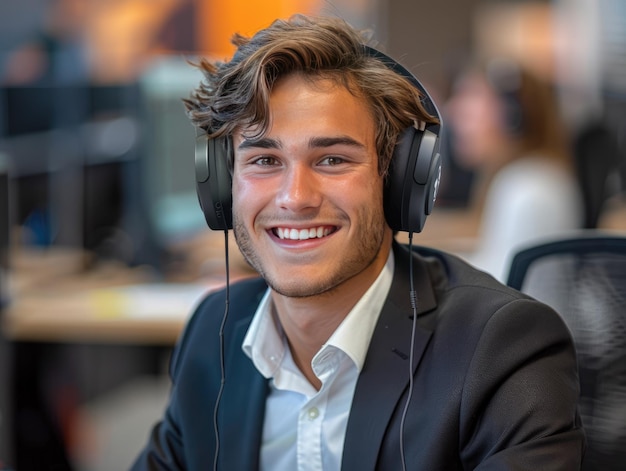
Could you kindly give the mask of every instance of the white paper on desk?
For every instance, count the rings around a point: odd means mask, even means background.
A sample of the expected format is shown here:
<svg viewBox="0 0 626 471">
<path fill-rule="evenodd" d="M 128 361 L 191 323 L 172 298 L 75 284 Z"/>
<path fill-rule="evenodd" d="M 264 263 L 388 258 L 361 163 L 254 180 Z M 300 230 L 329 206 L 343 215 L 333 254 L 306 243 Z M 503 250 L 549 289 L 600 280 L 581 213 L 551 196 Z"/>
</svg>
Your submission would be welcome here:
<svg viewBox="0 0 626 471">
<path fill-rule="evenodd" d="M 205 284 L 151 283 L 95 290 L 91 294 L 91 299 L 99 316 L 112 318 L 119 317 L 136 318 L 183 319 L 189 316 L 198 302 L 210 291 L 216 287 Z"/>
</svg>

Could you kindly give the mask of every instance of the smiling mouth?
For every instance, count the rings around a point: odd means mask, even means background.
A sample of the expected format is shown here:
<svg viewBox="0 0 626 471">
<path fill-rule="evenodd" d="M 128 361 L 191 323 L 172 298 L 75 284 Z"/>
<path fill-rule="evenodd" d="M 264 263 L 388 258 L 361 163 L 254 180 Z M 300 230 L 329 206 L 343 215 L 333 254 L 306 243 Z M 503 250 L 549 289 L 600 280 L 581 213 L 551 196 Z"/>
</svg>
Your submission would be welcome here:
<svg viewBox="0 0 626 471">
<path fill-rule="evenodd" d="M 305 229 L 285 228 L 280 227 L 272 229 L 272 233 L 282 240 L 300 240 L 317 239 L 325 237 L 335 232 L 337 228 L 333 226 L 319 226 Z"/>
</svg>

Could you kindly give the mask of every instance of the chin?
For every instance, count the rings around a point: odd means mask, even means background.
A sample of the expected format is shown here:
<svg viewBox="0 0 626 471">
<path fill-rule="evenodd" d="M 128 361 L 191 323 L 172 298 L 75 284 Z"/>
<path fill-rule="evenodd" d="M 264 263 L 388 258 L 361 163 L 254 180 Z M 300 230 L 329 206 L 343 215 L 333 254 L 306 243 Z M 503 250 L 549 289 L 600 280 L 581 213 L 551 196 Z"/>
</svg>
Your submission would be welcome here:
<svg viewBox="0 0 626 471">
<path fill-rule="evenodd" d="M 282 273 L 278 276 L 264 276 L 265 280 L 273 291 L 283 296 L 294 298 L 305 298 L 319 296 L 331 292 L 342 283 L 342 280 L 310 280 L 310 276 L 305 279 L 287 274 Z"/>
<path fill-rule="evenodd" d="M 287 283 L 281 282 L 274 282 L 273 280 L 265 278 L 271 289 L 282 296 L 294 298 L 305 298 L 317 296 L 325 292 L 329 291 L 329 288 L 322 286 L 305 283 L 295 283 L 291 282 Z"/>
</svg>

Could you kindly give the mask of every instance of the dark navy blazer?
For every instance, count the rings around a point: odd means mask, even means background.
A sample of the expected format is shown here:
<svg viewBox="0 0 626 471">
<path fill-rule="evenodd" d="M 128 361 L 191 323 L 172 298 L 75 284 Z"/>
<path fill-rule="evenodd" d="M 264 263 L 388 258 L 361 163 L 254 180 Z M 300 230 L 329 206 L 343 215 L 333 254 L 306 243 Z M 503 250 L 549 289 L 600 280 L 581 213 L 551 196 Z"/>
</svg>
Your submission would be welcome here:
<svg viewBox="0 0 626 471">
<path fill-rule="evenodd" d="M 577 414 L 578 382 L 574 347 L 568 330 L 559 315 L 545 305 L 505 286 L 453 256 L 426 248 L 416 248 L 413 263 L 418 316 L 414 352 L 414 389 L 402 435 L 407 469 L 428 471 L 493 470 L 579 470 L 585 440 Z M 347 425 L 342 464 L 343 471 L 401 470 L 400 423 L 408 392 L 412 312 L 409 293 L 409 254 L 407 248 L 394 243 L 395 269 L 393 282 L 376 327 L 362 371 L 359 376 Z M 214 406 L 220 385 L 221 374 L 218 333 L 225 307 L 225 291 L 209 295 L 195 311 L 174 351 L 171 363 L 172 393 L 163 419 L 154 427 L 148 443 L 131 470 L 212 470 L 215 456 Z M 228 319 L 224 331 L 225 357 L 225 385 L 219 409 L 219 471 L 257 470 L 268 384 L 240 348 L 253 315 L 267 287 L 261 278 L 232 284 Z"/>
</svg>

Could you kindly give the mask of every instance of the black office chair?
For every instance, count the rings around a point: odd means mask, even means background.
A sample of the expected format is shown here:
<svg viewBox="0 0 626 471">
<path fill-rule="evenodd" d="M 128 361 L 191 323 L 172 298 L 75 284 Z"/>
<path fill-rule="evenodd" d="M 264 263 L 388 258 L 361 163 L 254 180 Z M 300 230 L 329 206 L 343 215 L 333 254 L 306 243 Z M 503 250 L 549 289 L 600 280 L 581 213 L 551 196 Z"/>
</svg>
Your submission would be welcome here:
<svg viewBox="0 0 626 471">
<path fill-rule="evenodd" d="M 507 284 L 551 306 L 561 314 L 572 333 L 577 350 L 581 388 L 580 411 L 588 442 L 583 471 L 622 471 L 626 469 L 626 237 L 594 231 L 585 231 L 570 237 L 542 243 L 519 251 L 512 260 Z"/>
</svg>

